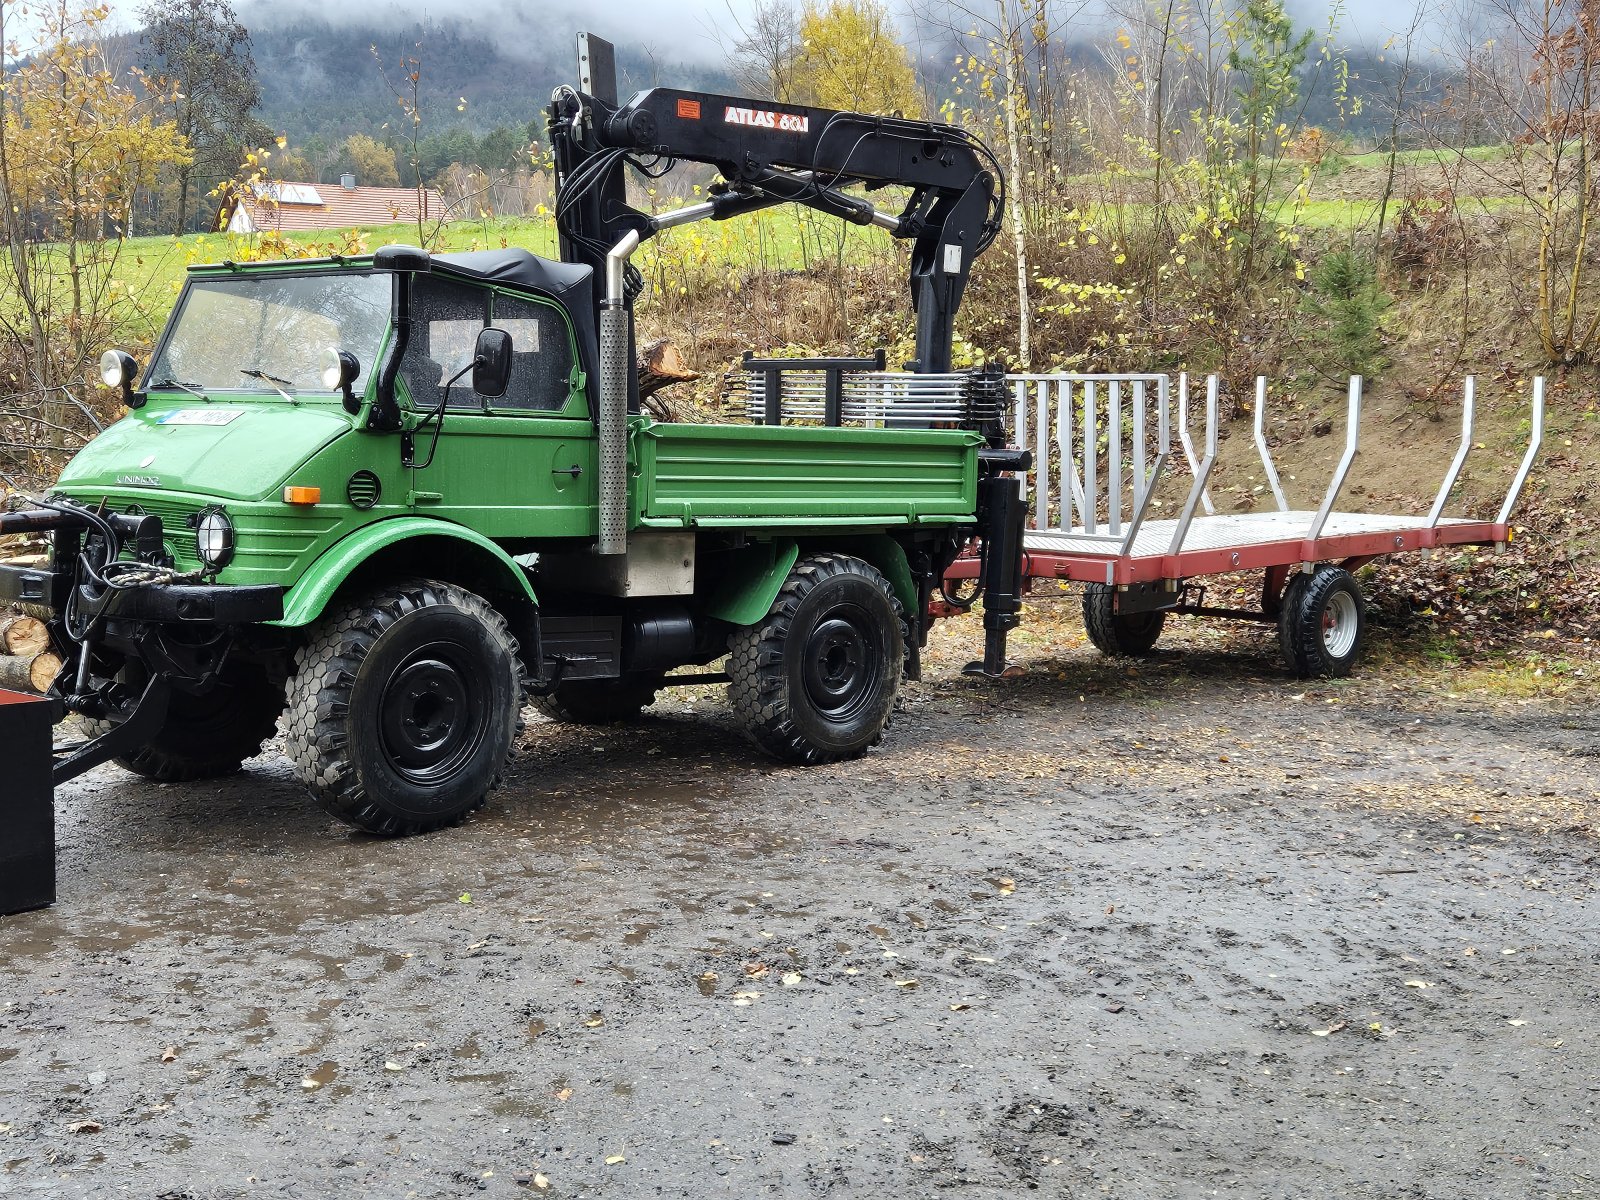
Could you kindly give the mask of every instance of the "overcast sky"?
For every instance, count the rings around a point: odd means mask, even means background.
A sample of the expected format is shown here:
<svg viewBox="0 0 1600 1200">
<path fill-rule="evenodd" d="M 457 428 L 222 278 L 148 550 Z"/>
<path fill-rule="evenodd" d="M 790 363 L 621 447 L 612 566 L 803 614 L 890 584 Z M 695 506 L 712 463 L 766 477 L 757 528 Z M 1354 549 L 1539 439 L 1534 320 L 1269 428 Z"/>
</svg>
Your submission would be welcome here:
<svg viewBox="0 0 1600 1200">
<path fill-rule="evenodd" d="M 589 27 L 619 44 L 627 43 L 666 57 L 702 60 L 718 58 L 734 34 L 734 22 L 747 16 L 755 0 L 588 0 Z M 463 17 L 498 37 L 538 36 L 540 3 L 529 4 L 522 0 L 414 0 L 404 3 L 386 0 L 235 0 L 235 6 L 247 25 L 266 25 L 301 17 L 368 22 L 394 20 L 409 22 L 424 16 Z M 1397 30 L 1408 20 L 1417 0 L 1344 0 L 1342 25 L 1346 42 L 1381 42 L 1386 29 Z M 1321 29 L 1327 20 L 1328 5 L 1314 0 L 1289 0 L 1289 7 L 1299 20 Z M 136 27 L 139 0 L 111 0 L 116 25 L 125 28 Z M 1092 0 L 1083 20 L 1088 34 L 1095 27 L 1098 0 Z M 903 12 L 906 0 L 891 0 L 891 8 Z M 1059 11 L 1071 11 L 1068 3 L 1060 2 Z"/>
</svg>

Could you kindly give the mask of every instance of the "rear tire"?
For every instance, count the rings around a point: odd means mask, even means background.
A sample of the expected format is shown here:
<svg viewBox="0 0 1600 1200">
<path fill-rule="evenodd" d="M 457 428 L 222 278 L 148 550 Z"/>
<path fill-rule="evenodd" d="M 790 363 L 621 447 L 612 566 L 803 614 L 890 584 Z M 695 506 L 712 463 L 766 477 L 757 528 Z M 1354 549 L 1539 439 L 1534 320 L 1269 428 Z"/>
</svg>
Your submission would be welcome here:
<svg viewBox="0 0 1600 1200">
<path fill-rule="evenodd" d="M 1105 655 L 1136 657 L 1149 655 L 1163 630 L 1167 614 L 1165 610 L 1126 614 L 1115 612 L 1115 589 L 1110 584 L 1086 584 L 1083 600 L 1083 619 L 1086 632 L 1092 644 Z"/>
<path fill-rule="evenodd" d="M 729 644 L 730 703 L 751 741 L 777 758 L 799 764 L 819 764 L 857 757 L 882 740 L 894 709 L 905 662 L 905 632 L 901 607 L 890 584 L 875 568 L 860 559 L 836 554 L 818 554 L 800 560 L 790 573 L 764 622 L 736 631 Z"/>
<path fill-rule="evenodd" d="M 546 717 L 561 723 L 585 725 L 603 725 L 634 720 L 654 701 L 664 679 L 660 672 L 632 672 L 615 679 L 579 680 L 559 684 L 548 695 L 532 695 L 530 700 L 534 708 Z"/>
<path fill-rule="evenodd" d="M 1279 620 L 1280 647 L 1287 666 L 1300 678 L 1335 678 L 1348 676 L 1364 642 L 1365 603 L 1355 578 L 1345 569 L 1325 563 L 1309 573 L 1299 572 L 1288 583 L 1280 605 Z"/>
<path fill-rule="evenodd" d="M 184 782 L 220 777 L 238 772 L 245 761 L 260 754 L 263 744 L 273 736 L 286 701 L 283 686 L 274 683 L 262 668 L 252 665 L 228 666 L 214 688 L 200 696 L 172 690 L 166 720 L 160 732 L 146 745 L 132 754 L 117 756 L 113 761 L 132 773 L 160 782 Z M 79 717 L 79 726 L 88 737 L 97 737 L 116 727 L 120 722 L 97 718 Z"/>
<path fill-rule="evenodd" d="M 480 597 L 456 586 L 432 580 L 409 580 L 392 585 L 326 612 L 296 657 L 297 671 L 290 683 L 286 746 L 295 774 L 325 811 L 366 832 L 389 836 L 421 833 L 452 825 L 481 806 L 499 781 L 520 721 L 522 683 L 517 644 L 501 614 Z"/>
</svg>

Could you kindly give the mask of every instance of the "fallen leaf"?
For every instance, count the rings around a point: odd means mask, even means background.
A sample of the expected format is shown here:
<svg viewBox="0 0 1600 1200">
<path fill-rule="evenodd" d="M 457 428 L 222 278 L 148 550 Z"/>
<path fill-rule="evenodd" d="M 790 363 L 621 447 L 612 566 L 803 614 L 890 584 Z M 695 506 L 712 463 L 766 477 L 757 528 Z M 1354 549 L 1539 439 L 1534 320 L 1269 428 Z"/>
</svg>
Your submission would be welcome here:
<svg viewBox="0 0 1600 1200">
<path fill-rule="evenodd" d="M 902 988 L 915 988 L 919 981 L 915 979 L 908 979 L 904 980 L 898 980 L 894 981 L 894 986 Z"/>
<path fill-rule="evenodd" d="M 164 1050 L 161 1057 L 162 1063 L 169 1063 L 175 1061 L 178 1056 L 178 1048 L 174 1045 L 169 1045 Z"/>
<path fill-rule="evenodd" d="M 68 1127 L 69 1132 L 76 1134 L 97 1133 L 103 1131 L 103 1126 L 100 1122 L 90 1119 L 72 1122 Z"/>
<path fill-rule="evenodd" d="M 574 1090 L 568 1087 L 560 1090 L 554 1093 L 556 1099 L 563 1102 L 569 1100 Z"/>
<path fill-rule="evenodd" d="M 472 903 L 472 897 L 470 893 L 462 893 L 458 898 L 458 902 L 464 904 L 468 904 Z"/>
<path fill-rule="evenodd" d="M 533 1186 L 538 1189 L 543 1190 L 547 1190 L 550 1186 L 550 1182 L 546 1176 L 542 1174 L 536 1174 L 533 1179 Z"/>
<path fill-rule="evenodd" d="M 1520 1027 L 1526 1025 L 1527 1021 L 1523 1019 L 1508 1019 L 1508 1024 L 1515 1027 Z"/>
<path fill-rule="evenodd" d="M 399 1072 L 403 1070 L 403 1066 L 399 1063 L 391 1060 L 384 1063 L 384 1070 L 391 1072 Z"/>
<path fill-rule="evenodd" d="M 596 1028 L 604 1025 L 604 1020 L 602 1015 L 597 1013 L 588 1020 L 584 1022 L 585 1026 L 589 1028 Z"/>
<path fill-rule="evenodd" d="M 802 976 L 798 973 L 791 972 L 783 976 L 781 980 L 782 986 L 789 987 L 795 986 L 802 982 Z"/>
<path fill-rule="evenodd" d="M 1016 885 L 1014 880 L 1008 877 L 1003 877 L 998 882 L 998 890 L 1000 895 L 1009 895 L 1014 893 L 1016 889 Z"/>
<path fill-rule="evenodd" d="M 615 1155 L 605 1158 L 605 1165 L 618 1165 L 626 1162 L 625 1156 L 621 1155 Z"/>
<path fill-rule="evenodd" d="M 1419 980 L 1409 980 L 1404 982 L 1404 986 L 1409 988 L 1424 989 L 1434 986 L 1433 984 Z"/>
<path fill-rule="evenodd" d="M 309 1091 L 313 1091 L 319 1089 L 322 1085 L 321 1081 L 311 1078 L 304 1078 L 301 1082 L 302 1089 Z"/>
<path fill-rule="evenodd" d="M 970 1008 L 970 1004 L 962 1002 L 949 1005 L 950 1010 L 955 1012 L 964 1011 Z"/>
<path fill-rule="evenodd" d="M 766 963 L 757 962 L 745 963 L 744 970 L 747 976 L 754 978 L 758 978 L 764 975 L 768 972 L 769 968 Z"/>
</svg>

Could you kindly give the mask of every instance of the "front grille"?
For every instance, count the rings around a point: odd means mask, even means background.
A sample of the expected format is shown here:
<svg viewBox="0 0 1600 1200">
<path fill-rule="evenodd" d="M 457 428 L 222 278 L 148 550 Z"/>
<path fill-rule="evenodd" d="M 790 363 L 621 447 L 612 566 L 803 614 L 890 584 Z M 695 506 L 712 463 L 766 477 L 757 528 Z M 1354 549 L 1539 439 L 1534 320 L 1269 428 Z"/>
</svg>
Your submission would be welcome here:
<svg viewBox="0 0 1600 1200">
<path fill-rule="evenodd" d="M 108 497 L 105 504 L 108 509 L 128 513 L 142 513 L 158 517 L 162 523 L 164 544 L 173 558 L 175 566 L 181 569 L 195 569 L 201 565 L 197 555 L 194 533 L 190 521 L 201 509 L 201 505 L 140 496 L 136 499 Z"/>
</svg>

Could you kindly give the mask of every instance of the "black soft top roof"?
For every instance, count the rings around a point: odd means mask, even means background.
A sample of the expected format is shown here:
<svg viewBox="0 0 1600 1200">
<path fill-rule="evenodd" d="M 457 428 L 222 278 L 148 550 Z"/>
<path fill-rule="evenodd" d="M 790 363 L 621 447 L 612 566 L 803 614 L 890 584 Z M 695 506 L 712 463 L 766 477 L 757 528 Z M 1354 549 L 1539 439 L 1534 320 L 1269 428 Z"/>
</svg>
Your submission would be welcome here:
<svg viewBox="0 0 1600 1200">
<path fill-rule="evenodd" d="M 594 312 L 592 269 L 586 265 L 565 263 L 544 258 L 519 247 L 495 250 L 428 255 L 432 272 L 478 281 L 501 284 L 543 294 L 561 303 L 570 317 L 578 343 L 580 361 L 585 371 L 594 371 L 598 362 L 598 348 Z"/>
<path fill-rule="evenodd" d="M 591 293 L 592 269 L 586 265 L 564 263 L 547 259 L 520 248 L 510 248 L 457 253 L 433 254 L 431 259 L 434 270 L 478 280 L 489 281 L 540 292 L 575 305 L 580 301 L 587 307 Z"/>
</svg>

